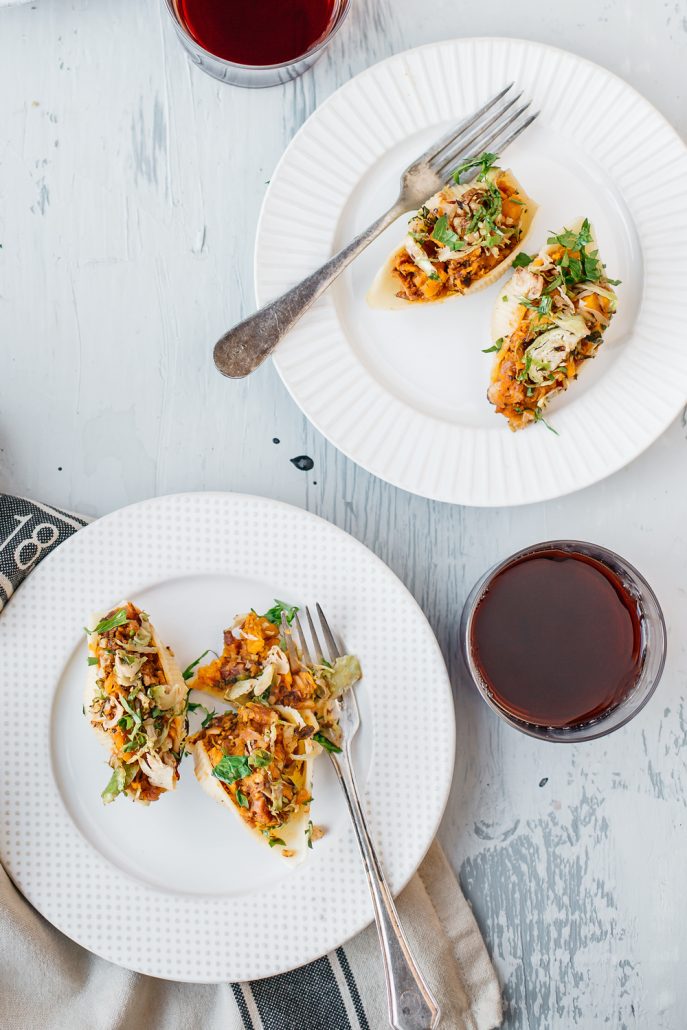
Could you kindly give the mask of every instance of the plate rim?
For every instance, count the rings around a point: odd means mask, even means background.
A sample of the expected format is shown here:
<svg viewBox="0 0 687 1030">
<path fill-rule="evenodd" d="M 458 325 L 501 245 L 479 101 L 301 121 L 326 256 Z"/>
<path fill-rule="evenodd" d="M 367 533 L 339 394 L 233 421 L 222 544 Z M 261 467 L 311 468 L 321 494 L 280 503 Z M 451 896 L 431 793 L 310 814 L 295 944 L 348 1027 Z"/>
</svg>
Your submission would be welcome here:
<svg viewBox="0 0 687 1030">
<path fill-rule="evenodd" d="M 273 299 L 268 290 L 261 290 L 260 253 L 264 224 L 274 191 L 275 184 L 288 157 L 310 125 L 339 97 L 377 69 L 399 63 L 413 55 L 446 47 L 478 45 L 488 46 L 495 43 L 520 45 L 538 52 L 544 51 L 575 62 L 618 83 L 649 110 L 652 116 L 681 148 L 683 155 L 687 156 L 687 144 L 664 114 L 646 97 L 622 76 L 595 61 L 559 46 L 520 37 L 479 35 L 431 41 L 392 54 L 363 69 L 341 85 L 315 107 L 291 139 L 276 164 L 261 205 L 256 228 L 253 256 L 254 291 L 258 308 Z M 366 472 L 397 488 L 425 499 L 469 507 L 516 507 L 558 499 L 588 488 L 611 477 L 636 460 L 663 435 L 679 416 L 687 400 L 687 390 L 674 410 L 666 403 L 661 417 L 655 421 L 638 447 L 633 445 L 632 454 L 620 454 L 606 466 L 589 474 L 586 468 L 584 476 L 578 475 L 576 481 L 561 488 L 542 489 L 516 498 L 491 495 L 474 499 L 463 494 L 456 496 L 454 490 L 427 491 L 391 470 L 384 473 L 354 454 L 355 449 L 333 438 L 333 434 L 323 427 L 320 418 L 308 411 L 296 394 L 296 389 L 282 363 L 278 348 L 271 356 L 274 367 L 291 398 L 310 423 L 329 443 Z M 643 268 L 642 283 L 642 302 L 644 298 L 646 272 Z M 484 432 L 499 431 L 496 425 Z M 298 332 L 298 325 L 291 331 Z"/>
<path fill-rule="evenodd" d="M 221 498 L 229 503 L 256 502 L 270 508 L 295 513 L 304 520 L 323 524 L 346 539 L 391 582 L 395 582 L 406 596 L 436 652 L 439 667 L 443 668 L 443 687 L 452 715 L 446 727 L 450 761 L 443 778 L 443 788 L 432 831 L 408 874 L 393 889 L 394 897 L 402 892 L 416 873 L 435 839 L 448 805 L 456 764 L 456 707 L 454 693 L 446 661 L 434 631 L 419 603 L 406 585 L 387 564 L 358 538 L 322 516 L 299 506 L 266 495 L 231 491 L 214 490 L 210 491 L 184 491 L 155 496 L 134 502 L 94 519 L 56 547 L 40 562 L 27 579 L 49 575 L 58 554 L 70 553 L 85 531 L 95 531 L 104 523 L 116 520 L 120 515 L 183 499 Z M 214 977 L 180 976 L 177 970 L 168 974 L 148 968 L 141 962 L 122 964 L 104 949 L 85 942 L 81 934 L 69 928 L 67 915 L 61 921 L 44 914 L 40 896 L 34 891 L 25 892 L 13 875 L 7 853 L 0 854 L 0 861 L 15 889 L 57 930 L 92 954 L 134 972 L 160 979 L 177 982 L 211 984 L 237 981 L 228 976 Z M 241 980 L 259 980 L 287 973 L 310 963 L 343 946 L 374 922 L 371 900 L 364 921 L 358 920 L 353 928 L 324 948 L 317 947 L 287 966 L 273 964 L 273 968 L 250 976 L 242 976 Z M 62 818 L 68 821 L 88 848 L 109 865 L 108 861 L 78 830 L 56 784 L 52 751 L 49 763 L 50 776 L 59 799 Z M 47 723 L 47 735 L 52 736 L 52 718 L 57 686 L 54 681 L 46 692 L 44 719 L 41 726 L 41 733 Z M 136 880 L 138 886 L 148 893 L 173 898 L 178 892 L 156 887 L 143 880 Z M 11 603 L 17 604 L 16 595 L 22 595 L 25 579 L 12 596 Z M 0 612 L 0 641 L 7 631 L 2 627 L 7 624 Z M 130 880 L 130 875 L 119 869 L 122 876 Z M 3 839 L 0 835 L 0 847 L 5 852 Z M 353 831 L 348 826 L 344 833 L 349 834 Z M 3 664 L 0 651 L 0 669 Z M 0 768 L 4 759 L 0 755 Z"/>
</svg>

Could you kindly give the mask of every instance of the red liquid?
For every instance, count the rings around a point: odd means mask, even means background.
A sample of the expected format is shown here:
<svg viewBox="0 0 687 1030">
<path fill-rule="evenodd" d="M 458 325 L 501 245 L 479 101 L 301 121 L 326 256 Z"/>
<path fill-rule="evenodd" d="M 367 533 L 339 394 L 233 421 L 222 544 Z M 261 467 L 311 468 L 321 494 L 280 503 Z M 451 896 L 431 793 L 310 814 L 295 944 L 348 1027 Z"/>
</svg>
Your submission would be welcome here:
<svg viewBox="0 0 687 1030">
<path fill-rule="evenodd" d="M 177 12 L 183 24 L 199 45 L 216 56 L 237 63 L 256 66 L 282 63 L 301 56 L 325 35 L 331 23 L 337 0 L 177 0 Z"/>
<path fill-rule="evenodd" d="M 582 725 L 615 707 L 634 686 L 641 668 L 641 633 L 636 604 L 614 572 L 600 562 L 581 554 L 550 550 L 524 556 L 497 574 L 474 612 L 470 642 L 472 656 L 485 683 L 502 709 L 520 720 L 540 726 L 559 727 Z"/>
</svg>

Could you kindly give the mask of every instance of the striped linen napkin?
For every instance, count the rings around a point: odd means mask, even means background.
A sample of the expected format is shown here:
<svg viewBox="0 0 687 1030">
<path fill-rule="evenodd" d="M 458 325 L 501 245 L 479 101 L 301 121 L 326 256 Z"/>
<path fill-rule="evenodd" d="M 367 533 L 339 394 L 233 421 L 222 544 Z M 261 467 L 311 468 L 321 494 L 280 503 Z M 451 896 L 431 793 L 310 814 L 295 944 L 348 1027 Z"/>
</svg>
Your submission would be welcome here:
<svg viewBox="0 0 687 1030">
<path fill-rule="evenodd" d="M 382 964 L 375 927 L 371 926 L 337 951 L 292 972 L 250 983 L 206 985 L 167 982 L 125 970 L 87 952 L 47 923 L 19 894 L 0 865 L 0 1026 L 5 1030 L 175 1030 L 380 1030 L 388 1026 Z M 501 1024 L 501 998 L 498 982 L 472 912 L 439 845 L 435 841 L 417 873 L 397 900 L 403 925 L 442 1010 L 441 1030 L 491 1030 Z M 34 501 L 0 493 L 0 612 L 24 578 L 42 558 L 90 520 Z"/>
</svg>

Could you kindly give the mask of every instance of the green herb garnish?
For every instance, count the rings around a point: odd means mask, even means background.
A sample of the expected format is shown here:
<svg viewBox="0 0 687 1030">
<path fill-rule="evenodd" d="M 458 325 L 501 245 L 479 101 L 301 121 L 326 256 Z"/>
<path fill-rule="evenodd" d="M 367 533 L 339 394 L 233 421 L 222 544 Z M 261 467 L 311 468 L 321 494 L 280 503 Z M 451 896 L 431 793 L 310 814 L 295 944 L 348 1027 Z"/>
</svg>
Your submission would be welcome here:
<svg viewBox="0 0 687 1030">
<path fill-rule="evenodd" d="M 281 617 L 283 611 L 289 624 L 290 624 L 298 611 L 298 606 L 291 606 L 282 601 L 275 599 L 275 603 L 262 617 L 278 627 L 281 623 Z"/>
<path fill-rule="evenodd" d="M 592 242 L 592 235 L 589 220 L 585 218 L 578 232 L 571 230 L 565 229 L 559 234 L 550 236 L 547 240 L 548 245 L 560 245 L 565 251 L 557 263 L 561 270 L 562 284 L 568 287 L 572 287 L 582 282 L 596 282 L 602 279 L 604 274 L 604 267 L 598 256 L 598 250 L 590 251 L 586 250 L 587 245 Z"/>
<path fill-rule="evenodd" d="M 482 349 L 482 353 L 486 353 L 499 352 L 504 342 L 504 338 L 498 338 L 492 346 L 488 348 Z"/>
<path fill-rule="evenodd" d="M 487 173 L 495 164 L 499 155 L 485 151 L 477 157 L 468 159 L 459 165 L 452 174 L 454 181 L 459 184 L 461 175 L 474 168 L 479 168 L 478 180 L 483 180 Z"/>
<path fill-rule="evenodd" d="M 200 727 L 204 729 L 216 715 L 216 710 L 207 708 L 206 706 L 201 703 L 195 702 L 188 702 L 187 709 L 190 713 L 199 709 L 204 710 L 205 714 Z"/>
<path fill-rule="evenodd" d="M 513 268 L 525 267 L 529 265 L 533 260 L 534 258 L 523 251 L 519 252 L 513 262 Z"/>
<path fill-rule="evenodd" d="M 313 825 L 312 820 L 310 820 L 304 832 L 306 837 L 308 849 L 313 849 L 312 837 Z"/>
<path fill-rule="evenodd" d="M 99 664 L 99 659 L 95 657 L 91 656 L 89 656 L 87 660 L 88 665 L 91 666 L 95 666 Z"/>
<path fill-rule="evenodd" d="M 547 240 L 547 245 L 558 244 L 568 250 L 580 250 L 586 246 L 592 240 L 591 229 L 589 221 L 586 217 L 577 233 L 571 230 L 565 229 L 559 234 L 550 236 Z"/>
<path fill-rule="evenodd" d="M 246 796 L 241 790 L 237 788 L 236 795 L 236 799 L 240 807 L 247 808 L 249 807 L 248 799 Z"/>
<path fill-rule="evenodd" d="M 558 436 L 560 435 L 556 429 L 547 422 L 543 415 L 541 408 L 536 408 L 534 413 L 534 417 L 535 423 L 540 422 L 545 425 L 548 430 Z"/>
<path fill-rule="evenodd" d="M 265 831 L 268 841 L 270 847 L 279 846 L 286 847 L 286 842 L 282 838 L 274 836 L 269 835 L 267 830 Z"/>
<path fill-rule="evenodd" d="M 122 705 L 132 718 L 135 726 L 137 727 L 141 725 L 142 719 L 140 714 L 133 709 L 124 695 L 120 695 L 119 699 Z"/>
<path fill-rule="evenodd" d="M 438 244 L 443 245 L 456 252 L 461 250 L 465 247 L 465 243 L 459 237 L 455 232 L 448 228 L 448 220 L 446 215 L 442 215 L 436 222 L 432 230 L 431 239 Z"/>
<path fill-rule="evenodd" d="M 205 656 L 209 653 L 213 653 L 218 658 L 217 654 L 211 649 L 206 649 L 203 653 L 184 670 L 182 674 L 183 678 L 185 681 L 191 678 L 195 669 Z"/>
<path fill-rule="evenodd" d="M 341 753 L 342 749 L 322 733 L 318 731 L 314 733 L 312 739 L 316 741 L 330 753 Z"/>
<path fill-rule="evenodd" d="M 218 764 L 214 767 L 212 775 L 229 785 L 251 774 L 253 770 L 268 766 L 273 760 L 273 754 L 263 749 L 258 749 L 250 755 L 229 755 L 225 754 Z"/>
<path fill-rule="evenodd" d="M 123 608 L 116 611 L 112 616 L 102 619 L 93 630 L 86 630 L 87 633 L 102 634 L 119 627 L 128 621 L 126 609 Z"/>
<path fill-rule="evenodd" d="M 212 776 L 229 785 L 242 778 L 249 775 L 252 771 L 246 756 L 242 755 L 224 755 L 220 761 L 213 769 Z"/>
</svg>

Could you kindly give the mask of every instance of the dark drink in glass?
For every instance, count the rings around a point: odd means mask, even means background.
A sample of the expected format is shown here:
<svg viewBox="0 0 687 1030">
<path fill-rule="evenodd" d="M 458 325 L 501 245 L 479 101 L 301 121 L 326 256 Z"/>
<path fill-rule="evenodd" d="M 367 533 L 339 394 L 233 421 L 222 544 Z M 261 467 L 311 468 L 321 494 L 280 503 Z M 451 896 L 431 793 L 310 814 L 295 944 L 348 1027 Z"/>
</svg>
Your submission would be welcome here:
<svg viewBox="0 0 687 1030">
<path fill-rule="evenodd" d="M 507 721 L 530 734 L 554 740 L 580 740 L 601 735 L 623 724 L 643 706 L 658 682 L 665 657 L 665 628 L 658 601 L 647 583 L 633 567 L 609 550 L 581 542 L 553 541 L 526 549 L 501 563 L 476 585 L 465 607 L 461 634 L 464 657 L 482 697 Z"/>
</svg>

